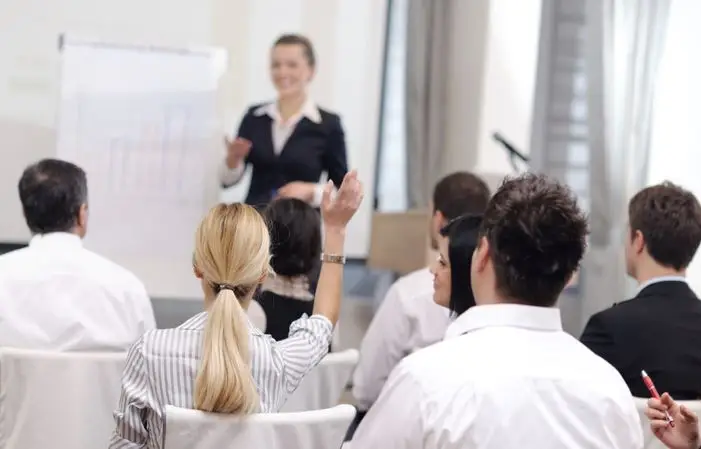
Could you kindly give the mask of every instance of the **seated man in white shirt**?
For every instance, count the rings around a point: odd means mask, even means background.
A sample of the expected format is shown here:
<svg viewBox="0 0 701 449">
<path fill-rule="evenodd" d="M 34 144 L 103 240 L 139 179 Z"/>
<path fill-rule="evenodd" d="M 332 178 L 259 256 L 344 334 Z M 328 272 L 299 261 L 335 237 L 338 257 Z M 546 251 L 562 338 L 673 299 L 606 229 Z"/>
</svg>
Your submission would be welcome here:
<svg viewBox="0 0 701 449">
<path fill-rule="evenodd" d="M 450 321 L 449 311 L 433 302 L 433 276 L 427 266 L 400 278 L 390 288 L 364 336 L 360 350 L 360 360 L 353 377 L 353 395 L 357 401 L 361 416 L 377 399 L 388 376 L 401 359 L 412 352 L 442 340 Z M 464 172 L 455 172 L 441 179 L 434 188 L 432 201 L 433 211 L 430 227 L 431 245 L 436 250 L 440 231 L 448 222 L 464 214 L 480 214 L 484 211 L 490 196 L 489 186 L 475 174 Z"/>
<path fill-rule="evenodd" d="M 52 159 L 44 159 L 28 167 L 22 175 L 18 187 L 26 222 L 33 236 L 27 247 L 0 256 L 0 346 L 63 351 L 126 351 L 145 331 L 155 328 L 155 321 L 150 300 L 143 284 L 132 273 L 110 261 L 83 248 L 81 239 L 85 236 L 88 218 L 86 173 L 73 163 Z"/>
<path fill-rule="evenodd" d="M 586 246 L 587 221 L 570 189 L 539 175 L 527 174 L 504 183 L 489 202 L 481 226 L 478 246 L 472 256 L 471 279 L 477 305 L 465 312 L 451 325 L 449 338 L 405 358 L 391 374 L 378 400 L 360 425 L 351 444 L 353 448 L 410 449 L 503 449 L 507 448 L 548 449 L 638 449 L 642 447 L 642 431 L 633 399 L 619 372 L 562 330 L 560 315 L 556 303 L 561 292 L 579 265 Z"/>
</svg>

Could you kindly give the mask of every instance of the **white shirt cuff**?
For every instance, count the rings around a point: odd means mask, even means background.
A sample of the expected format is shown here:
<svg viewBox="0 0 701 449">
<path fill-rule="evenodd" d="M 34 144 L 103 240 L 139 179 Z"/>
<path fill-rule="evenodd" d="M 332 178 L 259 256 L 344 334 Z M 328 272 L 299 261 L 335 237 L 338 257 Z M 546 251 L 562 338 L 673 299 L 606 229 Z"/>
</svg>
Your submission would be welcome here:
<svg viewBox="0 0 701 449">
<path fill-rule="evenodd" d="M 227 188 L 231 187 L 235 185 L 241 181 L 245 172 L 245 165 L 243 162 L 239 164 L 239 166 L 231 170 L 227 165 L 224 160 L 220 166 L 219 172 L 219 176 L 220 182 L 223 188 Z"/>
</svg>

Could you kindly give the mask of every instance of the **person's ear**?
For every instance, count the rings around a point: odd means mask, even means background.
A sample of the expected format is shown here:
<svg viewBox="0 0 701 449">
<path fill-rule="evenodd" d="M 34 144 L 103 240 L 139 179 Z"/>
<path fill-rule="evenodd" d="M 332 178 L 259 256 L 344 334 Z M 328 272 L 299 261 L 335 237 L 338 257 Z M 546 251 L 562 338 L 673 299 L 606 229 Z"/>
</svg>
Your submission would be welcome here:
<svg viewBox="0 0 701 449">
<path fill-rule="evenodd" d="M 643 234 L 639 230 L 635 230 L 630 238 L 632 239 L 631 246 L 635 254 L 641 254 L 644 250 L 646 245 L 645 240 Z"/>
<path fill-rule="evenodd" d="M 77 221 L 78 227 L 84 229 L 87 227 L 88 215 L 88 207 L 85 203 L 80 206 L 78 214 Z"/>
<path fill-rule="evenodd" d="M 477 272 L 483 272 L 486 268 L 489 262 L 489 243 L 487 239 L 483 236 L 479 240 L 477 248 L 475 250 L 473 260 L 472 262 Z"/>
<path fill-rule="evenodd" d="M 441 230 L 447 223 L 445 217 L 441 211 L 436 210 L 432 216 L 432 223 L 433 229 L 436 235 L 440 235 Z"/>
<path fill-rule="evenodd" d="M 202 280 L 203 278 L 203 274 L 193 263 L 193 272 L 196 278 Z"/>
</svg>

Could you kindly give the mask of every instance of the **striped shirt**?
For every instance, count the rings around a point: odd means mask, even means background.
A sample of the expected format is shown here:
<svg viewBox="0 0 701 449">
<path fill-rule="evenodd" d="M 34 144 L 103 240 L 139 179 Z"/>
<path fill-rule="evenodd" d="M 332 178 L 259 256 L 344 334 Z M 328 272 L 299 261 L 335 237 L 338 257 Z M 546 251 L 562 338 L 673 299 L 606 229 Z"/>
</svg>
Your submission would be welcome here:
<svg viewBox="0 0 701 449">
<path fill-rule="evenodd" d="M 208 313 L 203 311 L 176 328 L 149 331 L 130 349 L 122 380 L 122 391 L 118 410 L 114 413 L 116 428 L 110 443 L 110 449 L 144 448 L 155 449 L 163 447 L 165 414 L 165 406 L 170 405 L 183 408 L 193 408 L 193 390 L 201 356 L 203 335 Z M 262 413 L 273 413 L 279 410 L 307 373 L 320 362 L 327 353 L 332 337 L 332 323 L 320 314 L 309 317 L 305 316 L 291 324 L 288 338 L 278 342 L 249 324 L 250 337 L 251 371 L 261 400 L 260 409 Z"/>
</svg>

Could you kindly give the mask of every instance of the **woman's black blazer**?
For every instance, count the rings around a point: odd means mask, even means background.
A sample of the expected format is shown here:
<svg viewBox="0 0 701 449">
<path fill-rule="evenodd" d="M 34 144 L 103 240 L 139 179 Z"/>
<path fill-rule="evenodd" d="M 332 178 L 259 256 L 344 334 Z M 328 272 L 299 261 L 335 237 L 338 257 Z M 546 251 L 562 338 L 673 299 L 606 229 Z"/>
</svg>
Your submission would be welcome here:
<svg viewBox="0 0 701 449">
<path fill-rule="evenodd" d="M 338 188 L 348 170 L 346 146 L 344 134 L 339 115 L 319 108 L 321 123 L 315 122 L 304 116 L 298 123 L 279 155 L 275 155 L 272 132 L 272 118 L 266 114 L 256 115 L 255 111 L 263 105 L 255 105 L 248 109 L 242 120 L 237 135 L 252 142 L 252 148 L 245 162 L 252 165 L 252 177 L 246 203 L 257 206 L 265 205 L 271 200 L 278 189 L 290 182 L 297 181 L 317 183 L 322 173 L 326 171 L 330 179 Z"/>
</svg>

